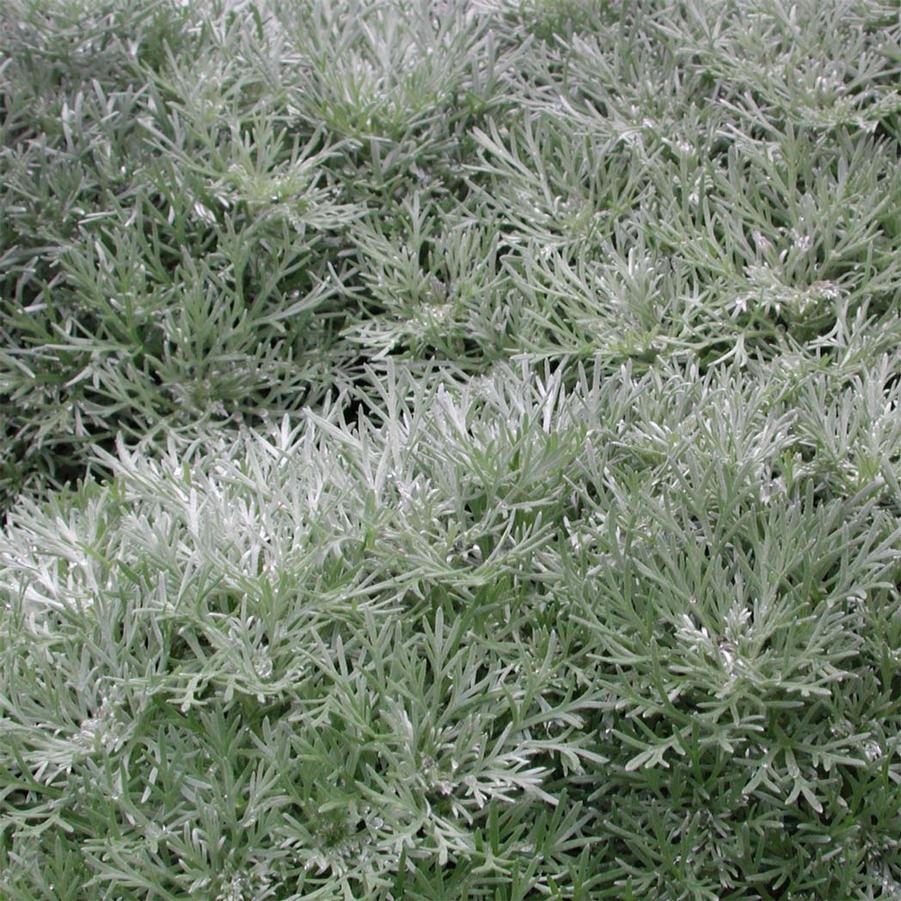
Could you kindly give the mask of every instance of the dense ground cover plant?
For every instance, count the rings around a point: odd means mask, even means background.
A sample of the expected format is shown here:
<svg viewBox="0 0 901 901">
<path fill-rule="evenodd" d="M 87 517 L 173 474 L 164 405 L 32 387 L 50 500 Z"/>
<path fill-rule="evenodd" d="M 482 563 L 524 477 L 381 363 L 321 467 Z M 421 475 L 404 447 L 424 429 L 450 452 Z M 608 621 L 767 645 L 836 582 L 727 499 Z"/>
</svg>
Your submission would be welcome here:
<svg viewBox="0 0 901 901">
<path fill-rule="evenodd" d="M 823 421 L 809 422 L 792 398 L 797 387 L 775 378 L 753 384 L 731 372 L 582 373 L 567 393 L 561 375 L 501 369 L 488 379 L 414 378 L 390 368 L 371 377 L 383 401 L 353 427 L 343 420 L 341 398 L 278 430 L 170 450 L 158 460 L 120 448 L 111 482 L 43 507 L 19 505 L 2 548 L 5 818 L 7 890 L 11 897 L 99 895 L 245 897 L 458 897 L 535 892 L 571 896 L 844 897 L 897 884 L 901 762 L 899 689 L 898 540 L 897 385 L 864 430 L 879 443 L 861 452 L 884 479 L 863 478 L 850 455 L 836 459 L 828 442 L 859 445 L 862 413 L 840 400 Z M 882 370 L 857 385 L 855 398 L 881 396 Z"/>
<path fill-rule="evenodd" d="M 0 479 L 6 524 L 0 543 L 0 894 L 4 898 L 895 898 L 901 890 L 901 165 L 901 26 L 895 4 L 878 0 L 673 2 L 334 0 L 295 4 L 224 0 L 7 0 L 0 7 Z"/>
</svg>

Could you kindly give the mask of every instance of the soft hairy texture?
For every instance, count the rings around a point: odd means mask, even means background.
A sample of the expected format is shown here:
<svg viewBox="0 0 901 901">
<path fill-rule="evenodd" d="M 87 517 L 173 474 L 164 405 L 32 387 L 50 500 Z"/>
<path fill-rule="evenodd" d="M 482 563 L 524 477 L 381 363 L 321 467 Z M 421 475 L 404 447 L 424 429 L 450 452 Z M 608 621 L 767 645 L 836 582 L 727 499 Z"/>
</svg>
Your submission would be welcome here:
<svg viewBox="0 0 901 901">
<path fill-rule="evenodd" d="M 4 901 L 174 899 L 750 899 L 895 898 L 901 890 L 901 34 L 896 3 L 874 0 L 607 2 L 603 0 L 320 0 L 295 4 L 242 0 L 7 0 L 0 8 L 0 498 L 7 522 L 0 536 L 0 894 Z"/>
</svg>

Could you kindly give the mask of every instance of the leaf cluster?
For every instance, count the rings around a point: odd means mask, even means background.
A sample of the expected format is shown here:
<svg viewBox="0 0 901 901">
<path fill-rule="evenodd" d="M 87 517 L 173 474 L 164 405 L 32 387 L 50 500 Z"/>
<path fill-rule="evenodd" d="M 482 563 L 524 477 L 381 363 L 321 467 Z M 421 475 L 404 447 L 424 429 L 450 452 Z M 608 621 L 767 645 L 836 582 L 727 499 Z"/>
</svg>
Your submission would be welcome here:
<svg viewBox="0 0 901 901">
<path fill-rule="evenodd" d="M 0 7 L 0 480 L 0 888 L 3 899 L 584 898 L 754 899 L 894 898 L 901 889 L 901 315 L 900 20 L 888 0 L 638 0 L 317 0 L 297 5 L 254 0 L 6 0 Z"/>
</svg>

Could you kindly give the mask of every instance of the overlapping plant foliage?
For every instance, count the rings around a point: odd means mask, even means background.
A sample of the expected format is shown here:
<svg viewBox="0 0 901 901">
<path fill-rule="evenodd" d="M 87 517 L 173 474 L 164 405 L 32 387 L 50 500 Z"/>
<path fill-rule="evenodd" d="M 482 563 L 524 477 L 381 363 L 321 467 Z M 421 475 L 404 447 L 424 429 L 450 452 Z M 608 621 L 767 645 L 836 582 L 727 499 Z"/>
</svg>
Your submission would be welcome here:
<svg viewBox="0 0 901 901">
<path fill-rule="evenodd" d="M 3 899 L 573 898 L 895 898 L 901 889 L 901 29 L 896 3 L 873 0 L 618 2 L 599 0 L 316 0 L 310 3 L 101 0 L 5 0 L 0 9 L 0 465 L 6 527 L 0 541 L 0 889 Z"/>
</svg>

